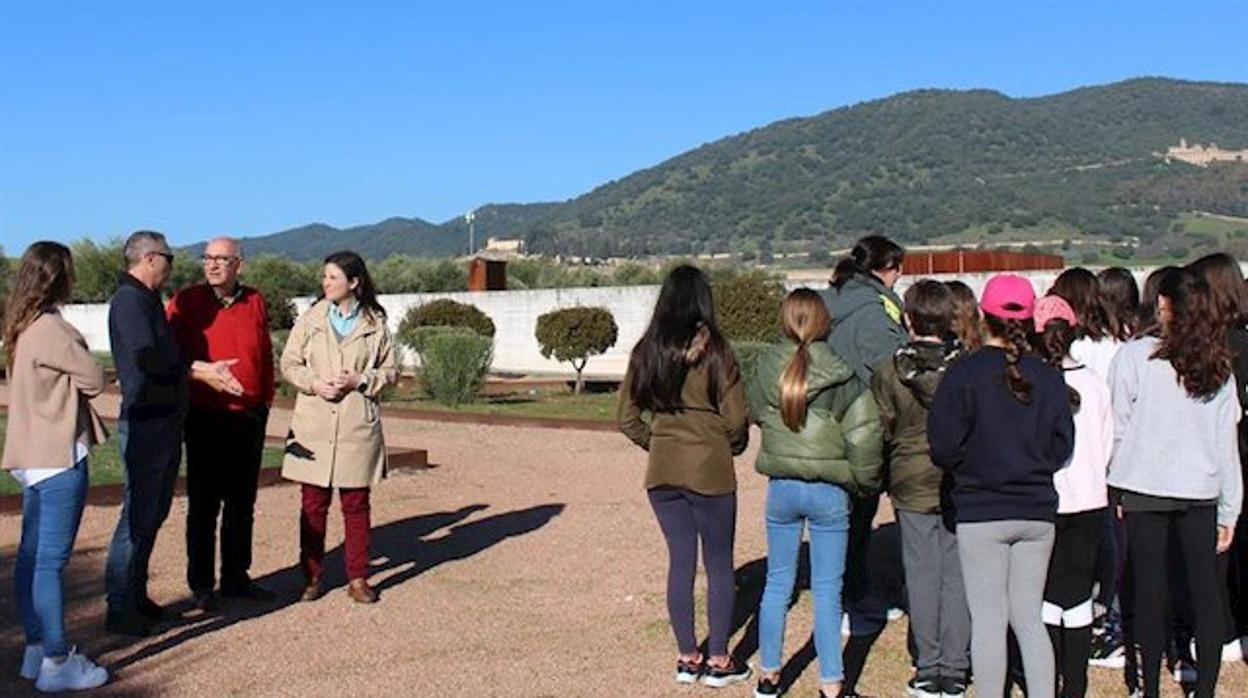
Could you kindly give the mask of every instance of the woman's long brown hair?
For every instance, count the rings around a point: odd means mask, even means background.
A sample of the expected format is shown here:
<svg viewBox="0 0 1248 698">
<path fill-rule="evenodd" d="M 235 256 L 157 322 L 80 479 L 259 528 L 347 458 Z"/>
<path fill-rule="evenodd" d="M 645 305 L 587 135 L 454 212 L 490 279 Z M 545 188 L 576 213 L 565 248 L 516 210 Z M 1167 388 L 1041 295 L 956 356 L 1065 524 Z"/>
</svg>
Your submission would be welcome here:
<svg viewBox="0 0 1248 698">
<path fill-rule="evenodd" d="M 953 331 L 966 352 L 977 350 L 983 343 L 983 331 L 976 297 L 974 291 L 962 281 L 954 280 L 945 282 L 946 286 L 953 292 L 952 296 L 954 305 Z"/>
<path fill-rule="evenodd" d="M 1232 356 L 1227 340 L 1229 326 L 1216 307 L 1216 301 L 1209 284 L 1201 273 L 1189 267 L 1163 277 L 1158 294 L 1169 302 L 1170 320 L 1162 323 L 1161 341 L 1152 357 L 1169 360 L 1188 395 L 1196 399 L 1211 399 L 1232 376 Z"/>
<path fill-rule="evenodd" d="M 42 314 L 69 300 L 74 276 L 71 251 L 61 243 L 42 241 L 32 244 L 23 254 L 6 307 L 4 333 L 4 339 L 8 368 L 12 369 L 20 335 Z"/>
<path fill-rule="evenodd" d="M 812 342 L 825 340 L 830 331 L 831 317 L 819 295 L 810 289 L 802 288 L 790 293 L 783 302 L 780 309 L 783 334 L 797 344 L 797 349 L 780 378 L 780 409 L 782 420 L 794 432 L 800 431 L 805 423 L 807 412 L 807 394 L 809 363 L 809 347 Z"/>
</svg>

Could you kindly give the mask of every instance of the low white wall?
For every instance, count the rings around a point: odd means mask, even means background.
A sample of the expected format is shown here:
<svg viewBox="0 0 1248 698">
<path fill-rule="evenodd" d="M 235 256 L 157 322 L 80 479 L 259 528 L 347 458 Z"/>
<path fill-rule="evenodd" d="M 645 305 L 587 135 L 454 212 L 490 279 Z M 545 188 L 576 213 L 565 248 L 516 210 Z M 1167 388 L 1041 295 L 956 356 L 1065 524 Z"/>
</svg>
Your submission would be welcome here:
<svg viewBox="0 0 1248 698">
<path fill-rule="evenodd" d="M 552 310 L 580 305 L 605 307 L 612 313 L 619 328 L 617 344 L 604 355 L 591 358 L 586 367 L 587 376 L 618 379 L 625 371 L 630 350 L 646 329 L 659 290 L 659 286 L 630 286 L 509 291 L 382 295 L 379 299 L 388 312 L 390 330 L 395 331 L 408 308 L 440 298 L 448 298 L 479 307 L 496 325 L 494 371 L 502 372 L 572 374 L 570 366 L 543 358 L 534 335 L 537 316 Z M 84 334 L 92 350 L 108 352 L 107 304 L 67 305 L 63 315 Z M 992 273 L 932 275 L 939 280 L 962 279 L 978 294 Z M 1022 273 L 1032 281 L 1038 293 L 1045 293 L 1061 270 L 1048 270 Z M 786 282 L 788 289 L 807 286 L 818 289 L 826 287 L 826 280 Z M 921 277 L 903 277 L 897 286 L 900 294 L 911 283 Z M 1151 268 L 1132 270 L 1141 285 Z M 295 299 L 301 313 L 312 303 L 310 298 Z"/>
</svg>

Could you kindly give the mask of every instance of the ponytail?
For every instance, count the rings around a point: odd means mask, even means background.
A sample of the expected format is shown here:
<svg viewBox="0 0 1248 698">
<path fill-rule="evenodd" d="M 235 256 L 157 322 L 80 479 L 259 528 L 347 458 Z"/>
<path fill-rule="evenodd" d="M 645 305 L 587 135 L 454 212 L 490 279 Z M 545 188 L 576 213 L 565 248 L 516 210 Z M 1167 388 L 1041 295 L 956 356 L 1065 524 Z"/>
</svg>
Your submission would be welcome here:
<svg viewBox="0 0 1248 698">
<path fill-rule="evenodd" d="M 862 275 L 901 267 L 904 260 L 904 249 L 883 235 L 871 235 L 859 239 L 851 250 L 849 255 L 841 259 L 834 269 L 831 285 L 838 290 L 855 275 Z"/>
<path fill-rule="evenodd" d="M 806 421 L 809 356 L 809 342 L 802 342 L 798 346 L 794 355 L 780 378 L 780 409 L 782 420 L 789 429 L 795 432 L 800 431 Z"/>
<path fill-rule="evenodd" d="M 811 342 L 824 340 L 830 331 L 831 317 L 818 294 L 807 288 L 800 288 L 790 293 L 781 304 L 781 324 L 784 335 L 798 345 L 794 354 L 779 380 L 781 417 L 786 426 L 794 432 L 800 431 L 806 421 L 808 377 Z"/>
<path fill-rule="evenodd" d="M 1028 329 L 1029 320 L 1007 320 L 986 313 L 983 318 L 991 334 L 1005 341 L 1006 366 L 1005 375 L 1007 386 L 1014 397 L 1022 403 L 1029 404 L 1032 396 L 1032 385 L 1022 374 L 1020 366 L 1021 357 L 1032 349 Z"/>
<path fill-rule="evenodd" d="M 1036 351 L 1047 364 L 1060 371 L 1064 370 L 1063 363 L 1075 338 L 1075 330 L 1065 319 L 1052 319 L 1045 324 L 1043 331 L 1036 335 L 1033 340 Z M 1081 396 L 1075 388 L 1067 384 L 1068 397 L 1072 411 L 1077 411 L 1081 403 Z"/>
</svg>

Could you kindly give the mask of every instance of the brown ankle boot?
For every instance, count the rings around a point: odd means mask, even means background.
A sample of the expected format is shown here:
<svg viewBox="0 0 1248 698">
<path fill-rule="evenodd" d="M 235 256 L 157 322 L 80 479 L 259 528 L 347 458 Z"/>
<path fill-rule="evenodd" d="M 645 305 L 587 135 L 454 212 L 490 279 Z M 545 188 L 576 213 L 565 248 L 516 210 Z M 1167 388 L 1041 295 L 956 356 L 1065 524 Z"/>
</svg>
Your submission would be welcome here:
<svg viewBox="0 0 1248 698">
<path fill-rule="evenodd" d="M 322 594 L 319 578 L 314 578 L 307 581 L 301 596 L 300 600 L 304 602 L 309 602 L 314 601 L 320 598 Z"/>
<path fill-rule="evenodd" d="M 366 579 L 361 578 L 351 580 L 347 589 L 350 598 L 356 602 L 370 604 L 377 602 L 378 596 L 375 590 L 370 587 Z"/>
</svg>

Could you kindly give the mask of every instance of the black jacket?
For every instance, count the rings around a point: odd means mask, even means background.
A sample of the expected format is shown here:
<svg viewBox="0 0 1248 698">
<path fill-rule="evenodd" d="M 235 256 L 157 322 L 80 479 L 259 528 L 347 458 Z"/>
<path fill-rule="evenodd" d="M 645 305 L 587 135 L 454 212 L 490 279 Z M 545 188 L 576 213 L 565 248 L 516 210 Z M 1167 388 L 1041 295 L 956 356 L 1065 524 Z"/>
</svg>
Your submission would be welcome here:
<svg viewBox="0 0 1248 698">
<path fill-rule="evenodd" d="M 187 402 L 187 376 L 190 363 L 184 359 L 171 330 L 160 296 L 127 273 L 122 273 L 118 289 L 109 302 L 109 329 L 110 345 L 122 393 L 120 416 L 122 420 L 141 420 L 177 416 L 184 412 Z"/>
</svg>

